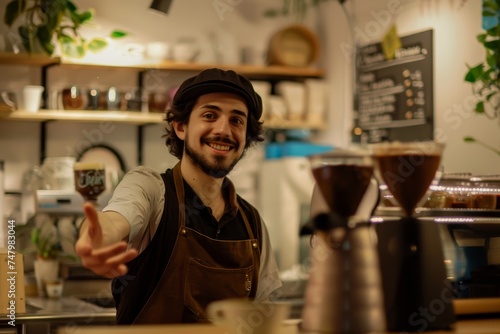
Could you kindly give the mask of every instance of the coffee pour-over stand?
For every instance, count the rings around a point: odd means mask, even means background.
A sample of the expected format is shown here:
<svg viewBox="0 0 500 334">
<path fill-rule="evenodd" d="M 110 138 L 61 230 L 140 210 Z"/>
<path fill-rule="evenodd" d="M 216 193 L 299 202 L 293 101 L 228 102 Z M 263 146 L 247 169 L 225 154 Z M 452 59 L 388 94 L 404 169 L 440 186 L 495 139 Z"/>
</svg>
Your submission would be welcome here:
<svg viewBox="0 0 500 334">
<path fill-rule="evenodd" d="M 450 329 L 455 320 L 452 302 L 453 297 L 452 288 L 447 281 L 444 261 L 438 227 L 433 221 L 418 220 L 415 216 L 415 209 L 426 193 L 434 178 L 439 167 L 444 145 L 434 142 L 420 142 L 416 143 L 383 143 L 370 145 L 377 175 L 386 185 L 404 212 L 404 216 L 395 220 L 388 220 L 376 225 L 382 277 L 388 331 L 418 331 Z"/>
<path fill-rule="evenodd" d="M 301 327 L 301 333 L 363 333 L 384 332 L 386 328 L 378 256 L 375 243 L 376 237 L 370 224 L 357 221 L 354 216 L 361 201 L 372 179 L 373 165 L 370 155 L 337 150 L 336 151 L 309 157 L 312 172 L 323 197 L 331 212 L 317 215 L 310 221 L 310 225 L 302 230 L 302 234 L 314 233 L 310 255 L 311 264 L 305 296 Z"/>
</svg>

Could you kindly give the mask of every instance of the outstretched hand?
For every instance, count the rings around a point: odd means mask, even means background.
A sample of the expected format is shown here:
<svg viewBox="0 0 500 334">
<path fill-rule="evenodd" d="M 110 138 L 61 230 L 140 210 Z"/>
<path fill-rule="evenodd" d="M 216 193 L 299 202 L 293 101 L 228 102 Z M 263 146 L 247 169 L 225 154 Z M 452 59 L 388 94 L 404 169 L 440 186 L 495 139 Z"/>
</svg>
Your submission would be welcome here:
<svg viewBox="0 0 500 334">
<path fill-rule="evenodd" d="M 103 227 L 99 220 L 99 215 L 91 203 L 85 203 L 83 208 L 86 218 L 86 225 L 81 229 L 80 236 L 75 246 L 76 254 L 81 258 L 83 266 L 91 270 L 96 274 L 110 278 L 121 276 L 126 274 L 129 268 L 124 264 L 135 258 L 138 254 L 135 249 L 131 249 L 127 250 L 127 243 L 123 241 L 116 242 L 106 245 L 104 241 L 104 234 Z"/>
</svg>

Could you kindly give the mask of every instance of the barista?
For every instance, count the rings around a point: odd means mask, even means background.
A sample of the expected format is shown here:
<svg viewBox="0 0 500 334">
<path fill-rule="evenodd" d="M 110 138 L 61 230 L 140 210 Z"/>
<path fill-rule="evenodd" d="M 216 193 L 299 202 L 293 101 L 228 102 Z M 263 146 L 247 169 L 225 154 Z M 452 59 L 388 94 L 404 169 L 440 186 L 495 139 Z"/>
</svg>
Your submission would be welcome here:
<svg viewBox="0 0 500 334">
<path fill-rule="evenodd" d="M 208 303 L 227 298 L 251 298 L 260 302 L 268 300 L 270 293 L 281 285 L 265 225 L 256 209 L 236 194 L 234 186 L 226 176 L 243 156 L 250 146 L 262 140 L 262 123 L 258 121 L 262 114 L 261 98 L 254 90 L 249 80 L 233 71 L 208 69 L 182 83 L 175 95 L 171 106 L 166 113 L 166 144 L 172 154 L 181 160 L 174 167 L 160 174 L 147 167 L 138 167 L 126 175 L 115 191 L 108 205 L 99 213 L 88 203 L 84 207 L 86 218 L 76 245 L 76 252 L 81 257 L 83 265 L 96 273 L 113 279 L 112 290 L 117 306 L 117 324 L 207 322 L 205 310 Z"/>
</svg>

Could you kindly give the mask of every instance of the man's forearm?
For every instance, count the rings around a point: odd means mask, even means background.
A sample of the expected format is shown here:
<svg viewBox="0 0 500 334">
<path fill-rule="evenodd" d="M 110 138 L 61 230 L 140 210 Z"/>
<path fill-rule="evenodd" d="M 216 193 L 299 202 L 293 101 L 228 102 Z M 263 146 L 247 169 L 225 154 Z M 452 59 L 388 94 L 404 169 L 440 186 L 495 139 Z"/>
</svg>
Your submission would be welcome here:
<svg viewBox="0 0 500 334">
<path fill-rule="evenodd" d="M 97 212 L 98 218 L 102 231 L 102 246 L 106 246 L 120 241 L 128 241 L 128 237 L 130 233 L 130 226 L 126 219 L 118 213 L 114 212 Z M 89 224 L 87 219 L 85 219 L 82 224 L 80 228 L 80 234 L 88 232 Z"/>
</svg>

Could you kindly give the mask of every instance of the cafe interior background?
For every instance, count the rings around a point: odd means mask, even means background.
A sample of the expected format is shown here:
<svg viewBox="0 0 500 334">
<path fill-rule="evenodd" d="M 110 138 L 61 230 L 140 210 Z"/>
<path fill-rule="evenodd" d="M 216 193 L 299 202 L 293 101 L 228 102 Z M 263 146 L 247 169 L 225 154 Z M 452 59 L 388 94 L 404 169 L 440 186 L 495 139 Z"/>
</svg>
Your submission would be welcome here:
<svg viewBox="0 0 500 334">
<path fill-rule="evenodd" d="M 483 47 L 476 41 L 476 35 L 482 31 L 481 0 L 349 0 L 342 4 L 332 0 L 310 9 L 300 23 L 315 33 L 319 40 L 319 59 L 309 66 L 324 70 L 325 93 L 323 126 L 317 130 L 295 128 L 269 136 L 266 144 L 252 149 L 230 176 L 243 196 L 261 209 L 277 251 L 282 253 L 286 241 L 278 240 L 282 230 L 274 223 L 310 201 L 313 183 L 304 157 L 287 156 L 270 158 L 266 149 L 272 142 L 300 141 L 319 147 L 349 148 L 357 145 L 352 143 L 354 78 L 354 45 L 379 44 L 392 26 L 396 27 L 398 37 L 433 30 L 433 115 L 435 139 L 446 143 L 442 163 L 444 172 L 451 173 L 471 173 L 475 175 L 499 174 L 500 156 L 479 145 L 463 141 L 464 136 L 472 136 L 497 148 L 499 141 L 499 119 L 492 120 L 471 111 L 475 102 L 470 84 L 464 81 L 467 65 L 475 65 L 484 59 Z M 277 31 L 298 22 L 294 15 L 269 18 L 261 14 L 267 9 L 281 7 L 281 1 L 247 0 L 236 1 L 224 0 L 209 1 L 199 0 L 173 1 L 167 15 L 150 9 L 150 0 L 123 1 L 119 0 L 94 1 L 78 0 L 79 9 L 94 8 L 96 14 L 91 25 L 82 30 L 86 36 L 105 35 L 115 28 L 130 33 L 124 39 L 110 42 L 110 46 L 88 61 L 120 62 L 127 50 L 137 50 L 157 42 L 172 51 L 177 44 L 187 40 L 192 41 L 198 50 L 193 62 L 230 66 L 244 61 L 253 65 L 265 65 L 270 40 Z M 105 144 L 117 152 L 128 170 L 138 165 L 138 125 L 107 122 L 79 122 L 51 121 L 46 126 L 46 157 L 64 157 L 76 155 L 91 144 Z M 40 121 L 11 121 L 0 118 L 0 159 L 5 162 L 5 199 L 4 215 L 15 215 L 21 224 L 26 216 L 20 203 L 26 188 L 26 175 L 40 164 Z M 120 68 L 68 68 L 55 66 L 49 70 L 48 96 L 52 97 L 58 90 L 72 86 L 105 90 L 113 86 L 122 91 L 131 91 L 137 88 L 137 71 Z M 176 160 L 169 153 L 162 138 L 163 124 L 143 126 L 143 164 L 161 172 L 175 164 Z M 0 91 L 16 91 L 20 104 L 22 87 L 31 84 L 41 84 L 41 71 L 37 67 L 0 64 Z M 154 72 L 149 83 L 164 89 L 172 88 L 193 72 L 164 70 Z M 284 270 L 297 259 L 296 252 L 293 258 L 279 257 L 280 267 Z M 222 46 L 221 54 L 214 53 L 214 42 Z M 2 22 L 0 33 L 9 34 L 10 30 Z M 291 235 L 298 235 L 297 226 L 288 227 Z M 8 0 L 0 0 L 0 8 L 4 9 Z"/>
</svg>

